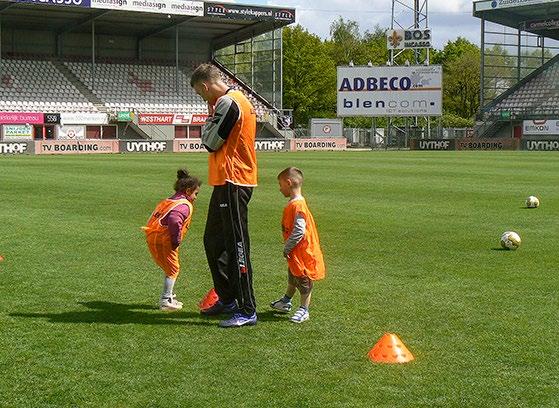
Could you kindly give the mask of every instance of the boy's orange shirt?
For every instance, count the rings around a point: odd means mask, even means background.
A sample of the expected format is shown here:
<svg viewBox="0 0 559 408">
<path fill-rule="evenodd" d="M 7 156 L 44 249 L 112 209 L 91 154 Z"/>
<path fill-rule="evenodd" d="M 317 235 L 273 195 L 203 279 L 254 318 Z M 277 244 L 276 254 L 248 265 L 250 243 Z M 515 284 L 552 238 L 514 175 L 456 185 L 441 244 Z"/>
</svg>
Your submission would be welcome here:
<svg viewBox="0 0 559 408">
<path fill-rule="evenodd" d="M 303 197 L 290 200 L 283 211 L 282 226 L 283 238 L 286 242 L 292 231 L 297 213 L 304 218 L 306 223 L 305 233 L 303 238 L 294 248 L 290 253 L 287 260 L 290 271 L 295 276 L 306 276 L 313 280 L 319 280 L 325 278 L 325 266 L 322 252 L 320 246 L 319 238 L 314 218 L 307 205 Z"/>
</svg>

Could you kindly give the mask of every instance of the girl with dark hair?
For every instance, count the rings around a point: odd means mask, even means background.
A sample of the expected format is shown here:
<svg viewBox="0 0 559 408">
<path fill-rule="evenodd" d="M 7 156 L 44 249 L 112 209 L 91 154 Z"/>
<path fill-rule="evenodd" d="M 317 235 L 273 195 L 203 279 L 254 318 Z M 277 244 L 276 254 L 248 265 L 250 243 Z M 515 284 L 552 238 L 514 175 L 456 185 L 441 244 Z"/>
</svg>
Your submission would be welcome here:
<svg viewBox="0 0 559 408">
<path fill-rule="evenodd" d="M 182 302 L 178 301 L 173 291 L 175 282 L 180 272 L 179 254 L 178 249 L 190 225 L 193 211 L 193 205 L 197 197 L 201 184 L 199 179 L 190 175 L 186 169 L 178 169 L 177 174 L 177 179 L 174 186 L 175 194 L 159 203 L 149 218 L 146 226 L 141 228 L 145 231 L 148 247 L 154 261 L 164 272 L 164 283 L 159 305 L 161 310 L 171 311 L 180 310 L 183 306 Z"/>
</svg>

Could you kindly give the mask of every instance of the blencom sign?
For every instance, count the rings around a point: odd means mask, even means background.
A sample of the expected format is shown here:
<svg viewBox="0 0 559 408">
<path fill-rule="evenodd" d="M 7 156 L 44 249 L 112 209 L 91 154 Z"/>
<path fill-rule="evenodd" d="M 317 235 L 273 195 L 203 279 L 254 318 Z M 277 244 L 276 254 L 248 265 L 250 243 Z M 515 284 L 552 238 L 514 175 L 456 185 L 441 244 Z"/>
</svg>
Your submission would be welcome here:
<svg viewBox="0 0 559 408">
<path fill-rule="evenodd" d="M 366 67 L 338 67 L 337 75 L 337 113 L 338 117 L 361 116 L 375 117 L 404 116 L 442 116 L 442 66 L 394 66 Z"/>
</svg>

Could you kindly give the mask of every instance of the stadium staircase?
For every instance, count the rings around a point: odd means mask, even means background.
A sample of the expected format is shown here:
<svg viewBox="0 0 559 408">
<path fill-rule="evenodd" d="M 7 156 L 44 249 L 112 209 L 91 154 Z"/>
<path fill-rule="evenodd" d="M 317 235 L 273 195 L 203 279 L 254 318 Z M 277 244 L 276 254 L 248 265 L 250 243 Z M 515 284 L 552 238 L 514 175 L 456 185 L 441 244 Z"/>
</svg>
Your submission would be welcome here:
<svg viewBox="0 0 559 408">
<path fill-rule="evenodd" d="M 484 107 L 478 119 L 474 132 L 477 137 L 484 138 L 493 137 L 507 123 L 512 119 L 518 120 L 541 119 L 553 119 L 559 116 L 559 55 L 557 55 L 513 86 Z"/>
<path fill-rule="evenodd" d="M 53 60 L 52 63 L 77 90 L 92 103 L 99 112 L 107 113 L 107 109 L 104 104 L 102 100 L 100 99 L 86 86 L 60 61 L 56 60 Z"/>
</svg>

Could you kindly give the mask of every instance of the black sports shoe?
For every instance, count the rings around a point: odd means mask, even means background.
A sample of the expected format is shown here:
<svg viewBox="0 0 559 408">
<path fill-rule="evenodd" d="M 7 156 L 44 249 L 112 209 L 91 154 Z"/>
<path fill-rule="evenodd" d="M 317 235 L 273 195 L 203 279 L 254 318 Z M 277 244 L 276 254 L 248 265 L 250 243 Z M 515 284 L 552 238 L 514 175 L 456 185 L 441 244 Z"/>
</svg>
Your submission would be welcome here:
<svg viewBox="0 0 559 408">
<path fill-rule="evenodd" d="M 227 304 L 225 304 L 219 300 L 215 304 L 207 309 L 203 309 L 199 312 L 203 315 L 208 316 L 212 316 L 222 314 L 231 313 L 235 313 L 238 309 L 236 301 L 233 301 Z"/>
</svg>

